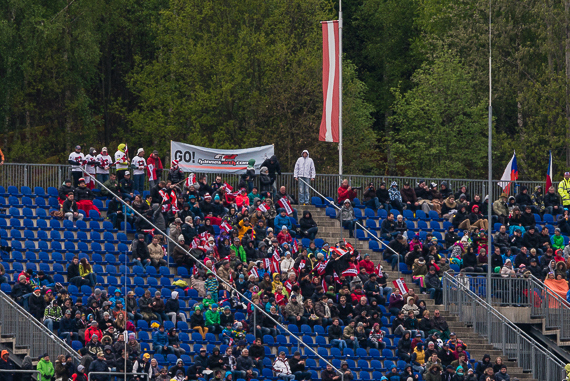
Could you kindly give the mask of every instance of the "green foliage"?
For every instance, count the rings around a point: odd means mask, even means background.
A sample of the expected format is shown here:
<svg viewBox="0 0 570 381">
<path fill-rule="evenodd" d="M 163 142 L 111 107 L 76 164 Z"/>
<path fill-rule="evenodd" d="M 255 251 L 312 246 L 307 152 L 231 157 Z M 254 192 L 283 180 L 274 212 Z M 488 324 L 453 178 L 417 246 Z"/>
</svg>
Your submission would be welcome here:
<svg viewBox="0 0 570 381">
<path fill-rule="evenodd" d="M 455 178 L 469 178 L 483 175 L 481 169 L 486 161 L 486 111 L 485 100 L 477 94 L 474 81 L 459 59 L 448 53 L 438 58 L 431 65 L 425 64 L 416 71 L 412 79 L 415 87 L 404 94 L 398 89 L 394 89 L 394 115 L 391 120 L 398 132 L 393 134 L 391 142 L 394 153 L 399 159 L 398 164 L 405 174 L 411 176 L 437 176 Z"/>
<path fill-rule="evenodd" d="M 139 98 L 139 108 L 129 115 L 137 140 L 147 145 L 161 145 L 164 149 L 170 140 L 178 140 L 211 147 L 230 148 L 275 144 L 276 151 L 287 168 L 291 168 L 302 150 L 309 147 L 318 164 L 332 171 L 337 163 L 335 145 L 317 142 L 322 110 L 322 85 L 321 80 L 322 60 L 320 20 L 333 18 L 318 0 L 272 1 L 236 0 L 225 1 L 181 0 L 171 1 L 169 9 L 163 11 L 160 23 L 155 25 L 160 52 L 152 62 L 141 62 L 131 81 L 132 88 Z M 349 135 L 345 142 L 345 152 L 350 152 L 349 169 L 356 172 L 374 169 L 373 156 L 362 156 L 363 150 L 372 153 L 375 141 L 371 126 L 370 108 L 364 100 L 364 86 L 355 76 L 353 66 L 348 63 L 345 67 L 345 128 Z M 363 142 L 353 136 L 362 136 L 368 138 Z"/>
<path fill-rule="evenodd" d="M 0 144 L 9 161 L 63 162 L 74 144 L 114 149 L 123 140 L 133 147 L 158 148 L 166 159 L 171 139 L 220 148 L 273 144 L 285 168 L 290 170 L 302 149 L 309 149 L 320 173 L 335 173 L 338 167 L 338 145 L 317 141 L 322 114 L 322 47 L 320 21 L 337 19 L 338 0 L 96 0 L 0 0 Z M 474 177 L 487 177 L 486 140 L 487 125 L 489 0 L 355 0 L 344 2 L 344 112 L 344 173 L 399 175 L 404 174 Z M 543 178 L 549 149 L 553 151 L 555 178 L 570 167 L 570 38 L 567 33 L 570 16 L 565 2 L 492 0 L 494 155 L 494 177 L 500 176 L 514 148 L 517 152 L 521 179 Z"/>
</svg>

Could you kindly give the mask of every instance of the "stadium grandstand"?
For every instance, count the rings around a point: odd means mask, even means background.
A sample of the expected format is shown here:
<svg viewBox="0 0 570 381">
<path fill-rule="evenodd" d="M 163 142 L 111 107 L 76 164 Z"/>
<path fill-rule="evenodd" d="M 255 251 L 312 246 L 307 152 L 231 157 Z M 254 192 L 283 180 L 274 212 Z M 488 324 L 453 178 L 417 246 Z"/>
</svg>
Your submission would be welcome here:
<svg viewBox="0 0 570 381">
<path fill-rule="evenodd" d="M 564 361 L 501 315 L 501 308 L 535 308 L 534 315 L 566 317 L 568 293 L 569 223 L 562 189 L 520 186 L 514 195 L 500 194 L 489 217 L 485 197 L 476 183 L 422 179 L 349 177 L 338 187 L 323 186 L 326 181 L 304 182 L 305 203 L 299 203 L 294 174 L 281 174 L 277 157 L 266 160 L 258 173 L 247 171 L 242 175 L 199 174 L 188 176 L 174 162 L 164 171 L 157 154 L 122 162 L 123 145 L 112 160 L 106 150 L 83 157 L 79 145 L 58 177 L 38 176 L 24 185 L 8 172 L 17 173 L 16 164 L 4 164 L 0 200 L 1 263 L 0 268 L 0 377 L 9 381 L 21 377 L 75 381 L 123 379 L 138 380 L 306 380 L 321 381 L 376 380 L 474 381 L 501 380 L 559 380 L 565 376 Z M 490 254 L 494 283 L 485 283 Z M 496 320 L 482 328 L 477 315 Z M 493 249 L 488 246 L 488 234 L 493 234 Z M 564 337 L 558 336 L 558 346 L 565 346 Z M 491 305 L 483 300 L 492 292 Z M 500 340 L 492 332 L 502 332 Z"/>
</svg>

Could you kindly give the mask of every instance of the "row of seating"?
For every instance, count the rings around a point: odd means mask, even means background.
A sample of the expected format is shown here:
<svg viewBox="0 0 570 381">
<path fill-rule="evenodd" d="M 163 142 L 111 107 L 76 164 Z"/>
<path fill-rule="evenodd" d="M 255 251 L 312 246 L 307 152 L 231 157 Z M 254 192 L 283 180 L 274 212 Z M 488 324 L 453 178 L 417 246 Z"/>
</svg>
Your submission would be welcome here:
<svg viewBox="0 0 570 381">
<path fill-rule="evenodd" d="M 19 191 L 16 186 L 8 186 L 7 190 L 2 186 L 0 186 L 0 197 L 8 197 L 12 196 L 14 197 L 21 198 L 25 196 L 29 197 L 54 198 L 58 198 L 59 194 L 57 188 L 53 187 L 48 187 L 47 192 L 41 187 L 34 187 L 34 191 L 32 192 L 31 188 L 27 186 L 22 186 Z M 143 191 L 143 197 L 148 196 L 150 192 L 148 191 Z M 99 189 L 94 189 L 93 192 L 97 194 L 99 192 Z M 106 197 L 99 197 L 100 200 L 106 200 Z M 134 191 L 135 194 L 141 194 L 137 191 Z"/>
</svg>

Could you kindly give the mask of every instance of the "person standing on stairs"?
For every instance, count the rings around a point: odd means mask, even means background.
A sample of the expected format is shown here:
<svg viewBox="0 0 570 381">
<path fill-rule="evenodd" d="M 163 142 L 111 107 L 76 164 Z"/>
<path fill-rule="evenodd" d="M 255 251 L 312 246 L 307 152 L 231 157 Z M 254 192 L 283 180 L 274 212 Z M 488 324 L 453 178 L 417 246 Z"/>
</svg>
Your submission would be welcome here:
<svg viewBox="0 0 570 381">
<path fill-rule="evenodd" d="M 306 150 L 304 150 L 301 157 L 299 157 L 295 165 L 294 170 L 294 176 L 295 180 L 299 182 L 299 200 L 299 205 L 310 205 L 310 194 L 309 183 L 314 180 L 316 176 L 316 172 L 314 164 L 313 159 L 309 157 L 309 152 Z M 304 180 L 300 182 L 299 179 Z"/>
</svg>

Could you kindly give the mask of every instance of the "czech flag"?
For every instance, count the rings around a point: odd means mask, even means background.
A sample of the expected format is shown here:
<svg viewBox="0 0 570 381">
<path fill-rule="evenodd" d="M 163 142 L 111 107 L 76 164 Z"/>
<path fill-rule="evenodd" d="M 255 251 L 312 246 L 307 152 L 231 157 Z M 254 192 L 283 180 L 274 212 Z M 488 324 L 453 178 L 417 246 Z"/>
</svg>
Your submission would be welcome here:
<svg viewBox="0 0 570 381">
<path fill-rule="evenodd" d="M 518 179 L 518 167 L 517 163 L 516 152 L 514 152 L 513 156 L 507 166 L 501 178 L 501 182 L 498 183 L 499 186 L 502 187 L 504 192 L 508 194 L 510 191 L 511 183 Z"/>
<path fill-rule="evenodd" d="M 544 191 L 544 193 L 548 192 L 548 190 L 552 185 L 553 171 L 552 154 L 550 150 L 549 152 L 549 161 L 546 178 L 546 187 Z"/>
</svg>

